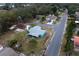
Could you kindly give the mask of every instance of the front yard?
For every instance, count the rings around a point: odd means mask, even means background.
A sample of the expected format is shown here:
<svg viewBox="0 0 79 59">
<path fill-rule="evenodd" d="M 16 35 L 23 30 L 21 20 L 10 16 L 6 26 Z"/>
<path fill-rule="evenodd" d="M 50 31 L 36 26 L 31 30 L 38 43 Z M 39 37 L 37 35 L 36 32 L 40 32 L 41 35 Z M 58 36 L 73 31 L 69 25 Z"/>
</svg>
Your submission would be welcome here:
<svg viewBox="0 0 79 59">
<path fill-rule="evenodd" d="M 37 38 L 26 35 L 26 39 L 25 40 L 22 44 L 22 48 L 21 46 L 22 49 L 22 52 L 26 55 L 38 55 L 36 56 L 41 55 L 44 53 L 48 43 L 51 38 L 52 34 L 52 30 L 51 30 L 47 28 L 46 29 L 48 31 L 46 35 L 43 37 L 41 37 Z M 46 27 L 43 28 L 44 30 L 45 28 Z"/>
</svg>

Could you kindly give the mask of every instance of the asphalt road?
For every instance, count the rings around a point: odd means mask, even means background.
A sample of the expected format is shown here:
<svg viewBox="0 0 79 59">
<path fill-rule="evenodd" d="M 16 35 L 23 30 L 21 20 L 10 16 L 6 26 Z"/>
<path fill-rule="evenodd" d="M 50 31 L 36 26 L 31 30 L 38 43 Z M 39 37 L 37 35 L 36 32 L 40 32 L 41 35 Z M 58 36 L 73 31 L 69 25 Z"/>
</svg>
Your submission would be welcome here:
<svg viewBox="0 0 79 59">
<path fill-rule="evenodd" d="M 67 14 L 65 14 L 61 17 L 60 21 L 61 20 L 59 24 L 58 24 L 53 27 L 52 27 L 55 32 L 55 34 L 48 46 L 45 54 L 47 56 L 58 56 L 59 52 L 61 46 L 62 38 L 64 34 L 63 34 L 65 27 L 66 22 L 68 17 Z"/>
</svg>

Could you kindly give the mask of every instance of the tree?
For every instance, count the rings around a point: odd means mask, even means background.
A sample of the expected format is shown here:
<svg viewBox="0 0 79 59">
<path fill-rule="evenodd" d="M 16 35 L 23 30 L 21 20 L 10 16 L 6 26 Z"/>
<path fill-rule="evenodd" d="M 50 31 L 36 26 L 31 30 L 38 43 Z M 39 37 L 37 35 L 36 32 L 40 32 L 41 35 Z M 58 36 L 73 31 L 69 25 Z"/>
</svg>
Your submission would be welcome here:
<svg viewBox="0 0 79 59">
<path fill-rule="evenodd" d="M 32 12 L 30 8 L 18 8 L 18 10 L 16 12 L 17 16 L 19 16 L 27 18 L 32 18 Z"/>
<path fill-rule="evenodd" d="M 69 20 L 69 21 L 66 31 L 66 38 L 67 40 L 64 51 L 68 53 L 68 54 L 72 51 L 73 47 L 73 42 L 72 44 L 71 38 L 73 34 L 73 30 L 75 27 L 75 25 L 74 20 Z"/>
<path fill-rule="evenodd" d="M 79 35 L 79 30 L 77 33 L 78 37 Z"/>
<path fill-rule="evenodd" d="M 8 46 L 13 47 L 17 42 L 17 40 L 15 39 L 13 40 L 12 40 L 8 42 Z"/>
<path fill-rule="evenodd" d="M 75 5 L 69 5 L 68 8 L 68 13 L 71 14 L 75 14 L 76 9 L 77 9 Z"/>
<path fill-rule="evenodd" d="M 26 6 L 26 3 L 25 3 L 14 3 L 15 8 L 23 8 L 25 4 Z"/>
<path fill-rule="evenodd" d="M 43 5 L 45 6 L 40 7 L 39 14 L 40 14 L 44 15 L 49 14 L 50 9 L 48 8 L 50 7 Z"/>
<path fill-rule="evenodd" d="M 36 16 L 39 11 L 39 9 L 38 11 L 36 7 L 32 7 L 31 11 L 32 9 L 32 14 L 33 18 L 36 18 Z"/>
<path fill-rule="evenodd" d="M 44 15 L 41 19 L 41 21 L 45 21 L 46 20 Z"/>
<path fill-rule="evenodd" d="M 55 5 L 54 6 L 53 5 L 51 9 L 55 15 L 56 11 L 57 13 L 57 6 Z"/>
<path fill-rule="evenodd" d="M 3 33 L 7 31 L 8 31 L 9 27 L 13 25 L 16 21 L 16 17 L 17 17 L 15 12 L 13 11 L 4 11 L 0 12 L 0 21 L 1 33 Z"/>
<path fill-rule="evenodd" d="M 8 22 L 9 20 L 10 23 L 16 21 L 16 16 L 17 18 L 16 13 L 15 11 L 9 11 L 5 10 L 5 11 L 0 12 L 0 16 L 1 20 L 0 21 L 4 22 L 4 21 Z"/>
</svg>

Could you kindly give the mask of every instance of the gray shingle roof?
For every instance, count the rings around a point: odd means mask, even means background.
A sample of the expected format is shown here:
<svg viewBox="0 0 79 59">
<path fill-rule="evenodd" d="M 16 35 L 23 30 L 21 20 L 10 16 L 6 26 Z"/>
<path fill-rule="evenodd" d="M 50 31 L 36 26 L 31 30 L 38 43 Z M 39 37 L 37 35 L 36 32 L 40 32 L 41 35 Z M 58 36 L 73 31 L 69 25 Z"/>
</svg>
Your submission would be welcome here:
<svg viewBox="0 0 79 59">
<path fill-rule="evenodd" d="M 7 48 L 5 48 L 1 51 L 0 52 L 0 56 L 18 56 L 18 54 L 11 48 L 5 47 Z"/>
</svg>

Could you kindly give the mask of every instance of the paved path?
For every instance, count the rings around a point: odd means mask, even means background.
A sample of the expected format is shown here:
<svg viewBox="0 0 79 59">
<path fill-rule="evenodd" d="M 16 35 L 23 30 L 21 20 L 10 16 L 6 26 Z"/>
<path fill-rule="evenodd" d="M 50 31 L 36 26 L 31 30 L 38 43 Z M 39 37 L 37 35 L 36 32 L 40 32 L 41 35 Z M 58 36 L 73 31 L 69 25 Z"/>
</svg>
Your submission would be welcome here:
<svg viewBox="0 0 79 59">
<path fill-rule="evenodd" d="M 59 24 L 55 25 L 53 28 L 55 32 L 55 36 L 54 36 L 49 44 L 45 54 L 48 56 L 58 56 L 59 51 L 61 46 L 62 39 L 65 26 L 68 16 L 65 14 L 61 17 L 60 21 L 61 20 Z"/>
</svg>

